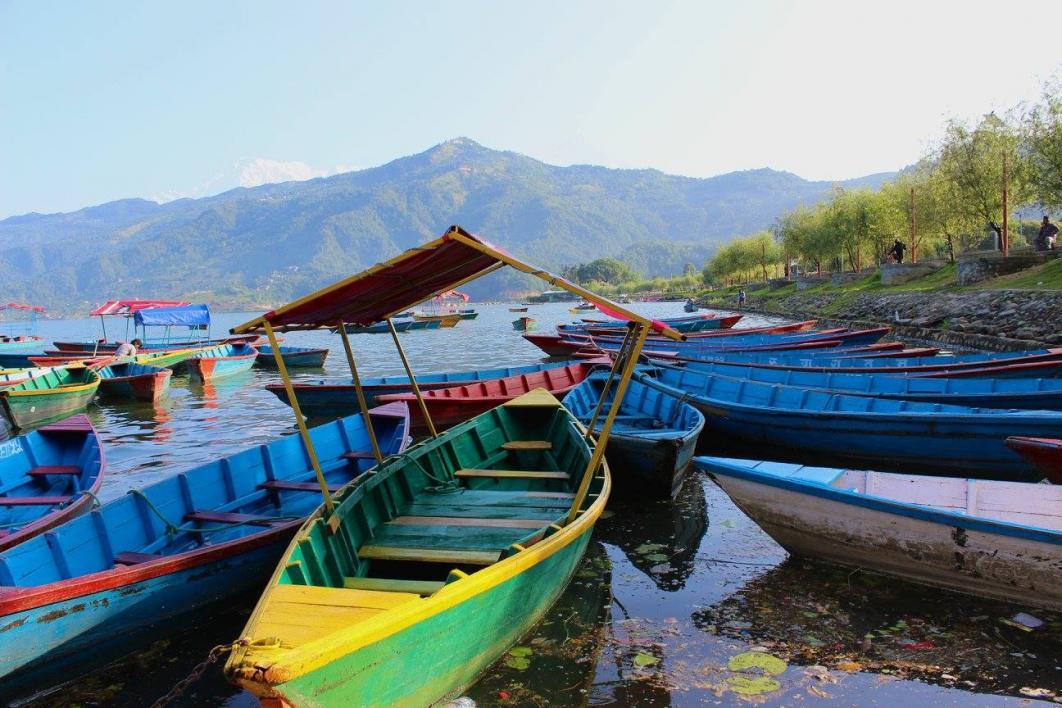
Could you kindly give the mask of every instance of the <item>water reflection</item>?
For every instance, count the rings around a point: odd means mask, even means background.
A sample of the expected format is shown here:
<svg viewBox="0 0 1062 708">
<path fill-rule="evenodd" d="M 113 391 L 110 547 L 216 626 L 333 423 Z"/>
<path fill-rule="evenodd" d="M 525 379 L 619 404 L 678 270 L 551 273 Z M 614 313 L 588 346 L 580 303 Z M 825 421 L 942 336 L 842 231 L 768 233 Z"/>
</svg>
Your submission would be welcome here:
<svg viewBox="0 0 1062 708">
<path fill-rule="evenodd" d="M 693 572 L 697 552 L 708 525 L 707 507 L 701 478 L 696 474 L 687 476 L 675 500 L 657 500 L 636 502 L 618 499 L 610 500 L 609 510 L 616 515 L 611 521 L 599 527 L 597 538 L 621 549 L 631 564 L 652 580 L 659 589 L 670 592 L 682 589 Z"/>
</svg>

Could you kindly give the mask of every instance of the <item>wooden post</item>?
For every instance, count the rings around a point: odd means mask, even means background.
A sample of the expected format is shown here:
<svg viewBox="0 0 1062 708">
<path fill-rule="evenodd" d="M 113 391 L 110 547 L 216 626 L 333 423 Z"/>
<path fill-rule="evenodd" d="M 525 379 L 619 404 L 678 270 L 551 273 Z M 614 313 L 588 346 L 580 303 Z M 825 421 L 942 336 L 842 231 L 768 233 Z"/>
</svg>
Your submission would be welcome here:
<svg viewBox="0 0 1062 708">
<path fill-rule="evenodd" d="M 391 318 L 387 318 L 386 321 L 391 333 L 404 368 L 410 381 L 411 387 L 419 405 L 423 417 L 428 427 L 430 434 L 433 438 L 439 437 L 429 413 L 428 409 L 410 366 L 407 358 Z"/>
<path fill-rule="evenodd" d="M 587 493 L 592 478 L 601 464 L 614 421 L 617 416 L 635 366 L 649 333 L 650 326 L 638 324 L 635 342 L 627 360 L 623 362 L 621 376 L 613 403 L 609 410 L 588 465 L 584 473 L 574 499 L 565 520 L 566 525 L 571 523 L 577 516 Z"/>
<path fill-rule="evenodd" d="M 1007 257 L 1009 253 L 1008 204 L 1008 162 L 1005 150 L 1002 155 L 1003 170 L 1002 199 L 1002 206 L 1003 210 L 1002 219 L 1002 227 L 1001 236 L 1003 256 Z"/>
<path fill-rule="evenodd" d="M 354 357 L 344 322 L 340 319 L 338 326 L 355 389 L 357 399 L 371 444 L 375 459 L 378 463 L 382 462 L 383 458 L 374 429 L 364 393 L 356 366 Z"/>
<path fill-rule="evenodd" d="M 262 323 L 272 348 L 276 364 L 295 417 L 298 429 L 322 492 L 326 513 L 330 515 L 335 507 L 319 462 L 303 416 L 296 397 L 286 366 L 283 360 L 278 342 L 271 324 L 268 320 L 263 319 Z"/>
<path fill-rule="evenodd" d="M 910 228 L 911 250 L 911 263 L 917 263 L 917 239 L 916 220 L 915 197 L 915 191 L 912 187 L 910 190 Z"/>
</svg>

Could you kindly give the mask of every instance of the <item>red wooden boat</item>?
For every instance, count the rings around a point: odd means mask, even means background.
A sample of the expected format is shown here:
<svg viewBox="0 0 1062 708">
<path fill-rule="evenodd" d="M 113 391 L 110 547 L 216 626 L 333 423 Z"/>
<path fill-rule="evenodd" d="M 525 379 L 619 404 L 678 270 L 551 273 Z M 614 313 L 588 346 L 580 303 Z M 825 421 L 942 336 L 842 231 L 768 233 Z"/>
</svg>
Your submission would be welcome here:
<svg viewBox="0 0 1062 708">
<path fill-rule="evenodd" d="M 570 340 L 566 340 L 559 335 L 541 334 L 534 334 L 524 333 L 523 338 L 536 346 L 549 356 L 568 356 L 584 347 Z"/>
<path fill-rule="evenodd" d="M 586 378 L 592 371 L 601 368 L 601 364 L 581 362 L 561 367 L 521 375 L 482 381 L 460 386 L 422 391 L 422 395 L 436 430 L 446 429 L 498 406 L 534 389 L 542 388 L 560 398 Z M 411 393 L 381 395 L 376 399 L 379 403 L 404 402 L 408 404 L 411 412 L 411 427 L 416 434 L 425 434 L 428 430 L 415 396 Z"/>
<path fill-rule="evenodd" d="M 725 317 L 711 318 L 719 321 L 720 325 L 715 329 L 696 332 L 683 332 L 687 337 L 704 336 L 711 334 L 720 335 L 725 335 L 734 333 L 731 329 L 744 315 L 734 315 Z M 600 334 L 617 335 L 621 336 L 625 333 L 625 329 L 621 327 L 614 327 L 602 326 L 600 327 L 593 327 L 581 328 L 579 331 L 596 335 Z M 769 330 L 772 328 L 763 328 Z"/>
<path fill-rule="evenodd" d="M 98 434 L 87 417 L 82 413 L 39 428 L 35 431 L 2 444 L 7 454 L 0 459 L 0 476 L 5 482 L 6 490 L 0 500 L 0 552 L 54 527 L 88 510 L 101 486 L 105 470 L 104 453 Z"/>
<path fill-rule="evenodd" d="M 1062 440 L 1058 439 L 1012 436 L 1007 439 L 1005 444 L 1010 448 L 1016 451 L 1040 470 L 1052 484 L 1062 484 Z"/>
</svg>

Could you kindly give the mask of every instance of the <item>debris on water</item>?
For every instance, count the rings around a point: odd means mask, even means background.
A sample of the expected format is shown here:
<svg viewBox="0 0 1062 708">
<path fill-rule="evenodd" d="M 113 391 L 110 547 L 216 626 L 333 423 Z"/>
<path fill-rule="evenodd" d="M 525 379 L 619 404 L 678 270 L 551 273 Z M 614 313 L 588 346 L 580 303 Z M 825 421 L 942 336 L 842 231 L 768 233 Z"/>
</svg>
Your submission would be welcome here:
<svg viewBox="0 0 1062 708">
<path fill-rule="evenodd" d="M 660 662 L 659 658 L 644 652 L 640 652 L 634 657 L 633 662 L 636 666 L 643 667 L 654 665 Z"/>
<path fill-rule="evenodd" d="M 727 682 L 730 690 L 736 693 L 744 695 L 758 695 L 775 691 L 781 688 L 781 684 L 777 681 L 768 677 L 751 677 L 741 675 L 728 677 Z"/>
<path fill-rule="evenodd" d="M 1056 694 L 1050 690 L 1042 688 L 1023 687 L 1018 690 L 1021 695 L 1033 698 L 1055 698 Z"/>
<path fill-rule="evenodd" d="M 477 705 L 475 701 L 469 697 L 463 696 L 452 701 L 447 704 L 447 708 L 476 708 Z"/>
</svg>

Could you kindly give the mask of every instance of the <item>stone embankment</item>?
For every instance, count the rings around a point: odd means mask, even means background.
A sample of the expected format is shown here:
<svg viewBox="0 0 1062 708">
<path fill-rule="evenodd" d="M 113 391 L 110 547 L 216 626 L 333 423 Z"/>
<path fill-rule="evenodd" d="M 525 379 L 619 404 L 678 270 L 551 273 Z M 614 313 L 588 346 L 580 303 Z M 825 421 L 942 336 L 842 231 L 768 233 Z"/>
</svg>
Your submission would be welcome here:
<svg viewBox="0 0 1062 708">
<path fill-rule="evenodd" d="M 1049 346 L 1062 346 L 1062 291 L 983 290 L 954 293 L 928 291 L 887 294 L 796 294 L 776 299 L 758 298 L 751 292 L 744 310 L 781 315 L 798 319 L 817 318 L 827 323 L 893 326 L 896 334 L 902 338 L 939 342 L 956 346 L 995 350 L 1016 350 Z M 734 309 L 730 305 L 716 302 L 714 306 Z M 838 306 L 839 296 L 846 300 Z"/>
</svg>

